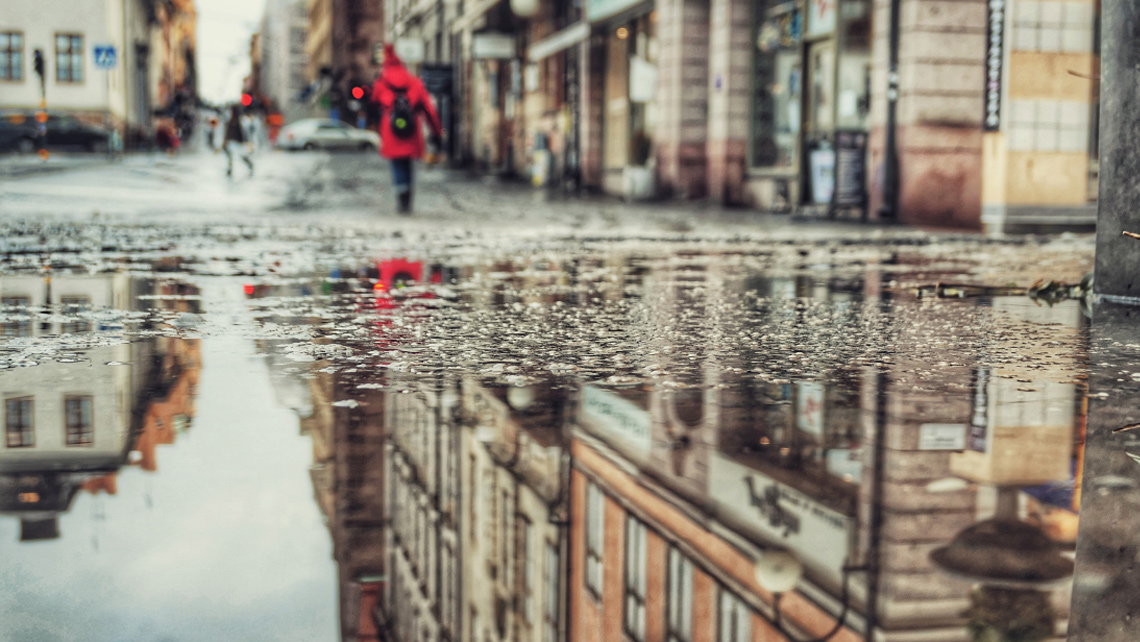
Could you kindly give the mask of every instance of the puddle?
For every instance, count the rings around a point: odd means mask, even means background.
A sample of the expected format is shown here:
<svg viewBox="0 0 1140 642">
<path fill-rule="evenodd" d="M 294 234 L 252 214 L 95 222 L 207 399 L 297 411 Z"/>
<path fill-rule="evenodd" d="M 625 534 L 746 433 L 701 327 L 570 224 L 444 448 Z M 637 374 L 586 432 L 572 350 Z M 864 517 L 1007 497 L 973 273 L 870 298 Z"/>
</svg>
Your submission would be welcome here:
<svg viewBox="0 0 1140 642">
<path fill-rule="evenodd" d="M 368 252 L 353 237 L 315 240 L 288 255 L 279 238 L 233 230 L 224 244 L 131 256 L 101 251 L 84 254 L 105 272 L 44 266 L 44 250 L 10 256 L 0 283 L 0 361 L 8 443 L 0 453 L 0 541 L 17 554 L 0 557 L 1 611 L 20 614 L 14 632 L 32 631 L 51 612 L 54 628 L 31 639 L 69 639 L 82 628 L 90 639 L 173 636 L 193 625 L 210 639 L 510 640 L 677 639 L 864 639 L 867 634 L 968 640 L 967 621 L 1002 636 L 1015 615 L 1062 636 L 1069 618 L 1093 347 L 1080 286 L 1092 256 L 1079 246 L 1051 247 L 1044 272 L 1025 269 L 1044 251 L 1031 245 L 812 244 L 717 241 L 510 241 L 497 248 L 453 238 L 427 244 L 393 235 Z M 1110 397 L 1137 384 L 1128 369 Z"/>
</svg>

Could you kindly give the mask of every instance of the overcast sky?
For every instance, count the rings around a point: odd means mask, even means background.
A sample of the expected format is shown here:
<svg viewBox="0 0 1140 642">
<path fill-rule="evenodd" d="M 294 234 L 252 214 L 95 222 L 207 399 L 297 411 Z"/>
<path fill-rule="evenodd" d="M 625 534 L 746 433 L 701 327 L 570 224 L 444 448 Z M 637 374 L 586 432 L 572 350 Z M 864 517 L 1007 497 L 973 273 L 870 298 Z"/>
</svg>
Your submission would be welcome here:
<svg viewBox="0 0 1140 642">
<path fill-rule="evenodd" d="M 199 75 L 199 92 L 202 98 L 210 102 L 220 103 L 238 100 L 242 89 L 241 81 L 249 72 L 249 47 L 250 37 L 258 28 L 266 0 L 197 0 L 196 5 L 198 14 L 197 37 L 197 51 Z"/>
</svg>

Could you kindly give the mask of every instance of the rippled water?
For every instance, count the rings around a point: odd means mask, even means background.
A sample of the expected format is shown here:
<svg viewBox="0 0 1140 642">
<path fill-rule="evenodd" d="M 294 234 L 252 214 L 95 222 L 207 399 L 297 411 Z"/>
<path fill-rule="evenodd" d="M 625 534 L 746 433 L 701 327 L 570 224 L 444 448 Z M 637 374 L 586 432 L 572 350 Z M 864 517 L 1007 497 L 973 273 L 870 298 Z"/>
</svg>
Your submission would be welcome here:
<svg viewBox="0 0 1140 642">
<path fill-rule="evenodd" d="M 681 639 L 861 639 L 871 628 L 888 635 L 968 639 L 967 621 L 998 630 L 1020 613 L 1042 631 L 1065 631 L 1078 519 L 1090 358 L 1088 307 L 1079 284 L 1092 263 L 1089 245 L 896 240 L 859 244 L 717 240 L 508 240 L 497 246 L 460 238 L 329 239 L 240 231 L 136 241 L 132 250 L 73 231 L 25 240 L 6 257 L 0 283 L 0 363 L 8 442 L 0 454 L 0 574 L 0 639 L 282 639 L 505 640 Z"/>
</svg>

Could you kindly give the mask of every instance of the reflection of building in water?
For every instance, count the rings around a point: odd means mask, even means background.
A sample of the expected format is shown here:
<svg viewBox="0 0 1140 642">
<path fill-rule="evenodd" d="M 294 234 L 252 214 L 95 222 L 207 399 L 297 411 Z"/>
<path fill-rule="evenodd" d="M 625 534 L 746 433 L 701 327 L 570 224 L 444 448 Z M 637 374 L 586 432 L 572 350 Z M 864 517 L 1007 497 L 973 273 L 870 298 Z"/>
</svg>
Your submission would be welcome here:
<svg viewBox="0 0 1140 642">
<path fill-rule="evenodd" d="M 376 629 L 370 612 L 377 598 L 378 584 L 384 578 L 384 470 L 385 398 L 382 392 L 356 390 L 352 382 L 334 374 L 323 372 L 315 375 L 310 381 L 312 413 L 301 419 L 302 430 L 311 436 L 315 460 L 310 470 L 316 498 L 332 537 L 334 558 L 338 568 L 339 611 L 342 639 L 376 640 Z M 354 400 L 358 405 L 332 405 L 339 400 Z M 326 362 L 317 362 L 318 371 Z"/>
<path fill-rule="evenodd" d="M 156 408 L 167 400 L 157 393 L 188 383 L 168 421 L 171 426 L 177 413 L 187 425 L 192 414 L 193 383 L 197 376 L 196 342 L 167 339 L 145 338 L 130 342 L 96 346 L 84 351 L 85 362 L 77 364 L 47 361 L 33 367 L 0 373 L 0 394 L 3 404 L 5 440 L 0 459 L 0 512 L 21 518 L 21 540 L 49 539 L 60 536 L 58 516 L 68 510 L 78 491 L 116 493 L 115 474 L 127 460 L 138 433 L 151 425 L 143 419 L 169 414 Z M 116 332 L 116 326 L 105 325 L 98 313 L 107 310 L 130 310 L 141 296 L 153 291 L 154 281 L 132 278 L 124 274 L 0 278 L 6 320 L 3 327 L 9 336 L 41 337 L 50 347 L 51 334 L 89 331 Z M 162 366 L 173 361 L 183 364 L 175 369 Z"/>
<path fill-rule="evenodd" d="M 453 384 L 433 379 L 419 381 L 397 377 L 389 381 L 398 391 L 388 393 L 386 423 L 388 427 L 386 468 L 388 533 L 388 585 L 377 616 L 389 639 L 403 641 L 458 639 L 459 562 L 457 444 L 455 431 L 458 395 Z"/>
<path fill-rule="evenodd" d="M 993 300 L 1009 330 L 984 337 L 989 352 L 954 354 L 933 377 L 918 376 L 932 364 L 907 361 L 931 337 L 920 327 L 900 321 L 891 331 L 899 353 L 885 371 L 848 364 L 826 379 L 766 383 L 739 375 L 745 363 L 724 362 L 699 369 L 700 391 L 682 394 L 669 385 L 650 391 L 583 386 L 578 429 L 574 432 L 571 495 L 570 630 L 572 639 L 683 640 L 801 640 L 834 633 L 833 640 L 969 640 L 962 613 L 969 605 L 970 583 L 938 571 L 929 556 L 969 526 L 998 514 L 998 487 L 1027 487 L 1015 509 L 1022 518 L 1041 522 L 1056 536 L 1066 531 L 1039 484 L 1072 480 L 1080 391 L 1069 380 L 1081 364 L 1055 345 L 1043 345 L 1033 368 L 1002 365 L 981 378 L 976 373 L 995 355 L 1034 353 L 1020 345 L 1020 321 L 1050 322 L 1058 340 L 1072 340 L 1081 318 L 1074 302 L 1041 311 L 1025 298 Z M 825 302 L 830 310 L 856 306 L 871 315 L 890 302 L 898 316 L 913 300 L 881 301 L 876 274 L 869 272 L 865 281 L 752 280 L 769 295 Z M 771 306 L 771 313 L 810 329 L 803 305 Z M 943 306 L 941 323 L 966 323 L 971 302 Z M 724 275 L 704 278 L 701 296 L 716 297 L 719 288 L 742 287 Z M 1065 589 L 1051 595 L 1061 635 L 1067 610 Z M 805 573 L 792 591 L 779 585 L 797 565 Z M 709 334 L 718 332 L 715 304 L 703 313 Z M 687 295 L 671 296 L 688 310 L 705 310 Z M 648 277 L 647 299 L 654 283 L 669 281 L 655 274 Z"/>
<path fill-rule="evenodd" d="M 564 586 L 566 556 L 564 482 L 564 436 L 567 418 L 566 393 L 543 387 L 488 388 L 471 379 L 463 384 L 463 412 L 466 423 L 460 434 L 460 477 L 465 480 L 462 496 L 463 527 L 460 535 L 462 556 L 464 620 L 462 639 L 504 642 L 537 642 L 560 639 L 565 627 Z"/>
</svg>

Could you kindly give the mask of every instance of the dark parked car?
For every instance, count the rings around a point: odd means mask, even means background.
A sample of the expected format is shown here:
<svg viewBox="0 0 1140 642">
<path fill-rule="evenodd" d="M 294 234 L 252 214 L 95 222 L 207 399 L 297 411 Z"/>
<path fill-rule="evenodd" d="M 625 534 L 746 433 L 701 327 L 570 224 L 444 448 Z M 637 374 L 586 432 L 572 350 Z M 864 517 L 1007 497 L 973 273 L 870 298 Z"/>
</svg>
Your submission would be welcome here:
<svg viewBox="0 0 1140 642">
<path fill-rule="evenodd" d="M 46 131 L 47 135 L 46 145 L 49 150 L 76 150 L 102 152 L 107 150 L 109 135 L 107 130 L 83 123 L 72 116 L 64 114 L 49 114 Z M 34 118 L 34 113 L 10 112 L 0 115 L 0 151 L 17 151 L 23 153 L 33 153 L 37 148 L 37 124 Z"/>
</svg>

